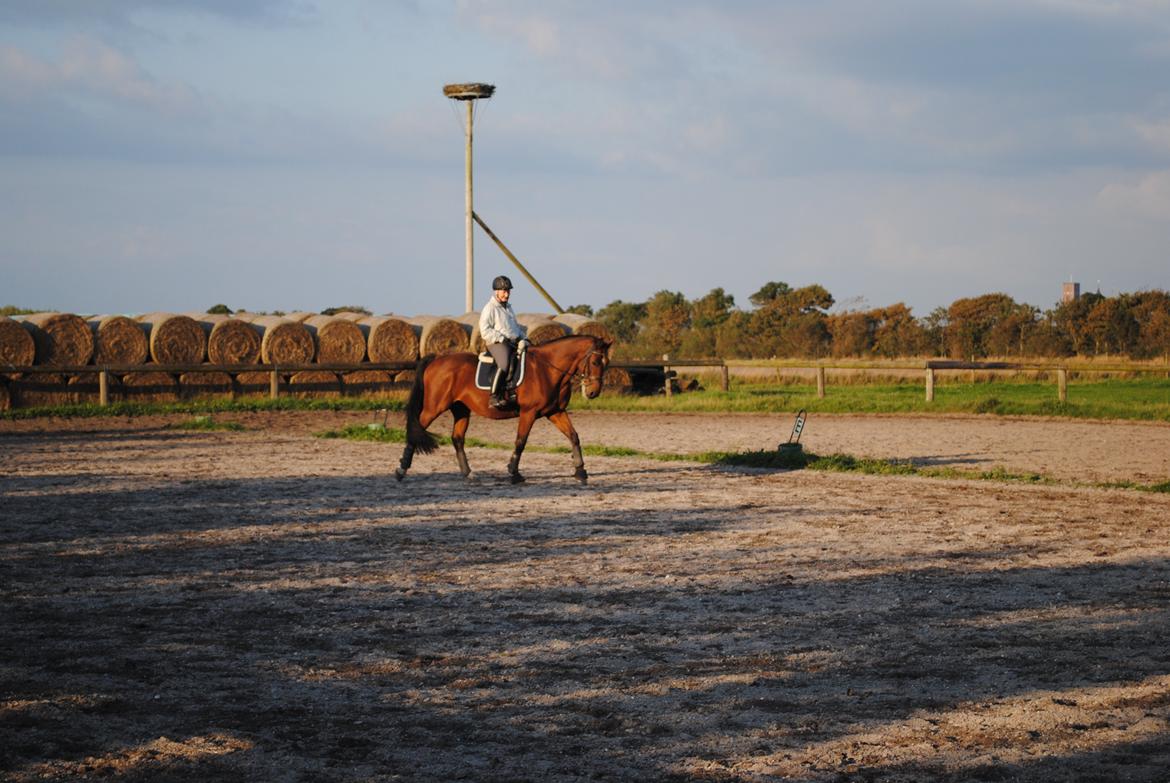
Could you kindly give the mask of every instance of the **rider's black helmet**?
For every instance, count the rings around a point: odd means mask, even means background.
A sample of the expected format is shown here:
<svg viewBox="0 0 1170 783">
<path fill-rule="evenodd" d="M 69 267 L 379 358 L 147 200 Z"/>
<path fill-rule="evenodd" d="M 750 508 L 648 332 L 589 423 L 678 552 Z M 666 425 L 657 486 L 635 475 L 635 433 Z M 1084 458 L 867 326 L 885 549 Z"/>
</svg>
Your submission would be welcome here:
<svg viewBox="0 0 1170 783">
<path fill-rule="evenodd" d="M 498 290 L 511 290 L 513 287 L 512 283 L 508 277 L 503 275 L 499 275 L 493 280 L 492 287 L 493 291 Z"/>
</svg>

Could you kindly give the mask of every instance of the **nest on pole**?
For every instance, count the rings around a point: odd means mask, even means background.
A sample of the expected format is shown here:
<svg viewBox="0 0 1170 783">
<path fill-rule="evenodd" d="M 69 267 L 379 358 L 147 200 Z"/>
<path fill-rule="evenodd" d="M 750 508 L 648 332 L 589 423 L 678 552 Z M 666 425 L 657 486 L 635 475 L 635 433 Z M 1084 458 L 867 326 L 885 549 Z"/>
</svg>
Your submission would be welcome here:
<svg viewBox="0 0 1170 783">
<path fill-rule="evenodd" d="M 462 83 L 460 84 L 448 84 L 443 87 L 443 92 L 446 97 L 455 100 L 473 100 L 491 98 L 496 88 L 494 85 L 479 83 Z"/>
</svg>

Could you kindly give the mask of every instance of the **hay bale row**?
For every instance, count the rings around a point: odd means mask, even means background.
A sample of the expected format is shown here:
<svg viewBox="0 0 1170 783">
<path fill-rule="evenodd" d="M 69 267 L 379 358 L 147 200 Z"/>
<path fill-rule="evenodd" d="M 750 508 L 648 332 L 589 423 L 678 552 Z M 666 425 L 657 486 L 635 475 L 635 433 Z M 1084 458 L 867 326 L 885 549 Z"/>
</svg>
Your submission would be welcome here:
<svg viewBox="0 0 1170 783">
<path fill-rule="evenodd" d="M 353 321 L 333 316 L 316 315 L 305 319 L 302 323 L 316 341 L 317 361 L 324 364 L 354 364 L 362 362 L 365 358 L 367 349 L 366 339 L 359 325 Z"/>
<path fill-rule="evenodd" d="M 371 362 L 416 361 L 420 355 L 419 337 L 412 326 L 403 319 L 391 316 L 370 316 L 358 319 L 357 324 L 366 337 L 367 353 Z"/>
<path fill-rule="evenodd" d="M 420 355 L 437 355 L 462 352 L 469 350 L 470 329 L 458 321 L 451 318 L 436 316 L 418 316 L 406 319 L 418 337 Z"/>
</svg>

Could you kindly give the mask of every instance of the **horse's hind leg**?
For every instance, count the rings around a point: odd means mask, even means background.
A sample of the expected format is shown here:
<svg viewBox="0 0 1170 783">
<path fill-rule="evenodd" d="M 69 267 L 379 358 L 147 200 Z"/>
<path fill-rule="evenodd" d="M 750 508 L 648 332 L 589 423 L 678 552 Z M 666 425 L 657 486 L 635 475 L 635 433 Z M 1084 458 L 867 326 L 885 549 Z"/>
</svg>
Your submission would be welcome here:
<svg viewBox="0 0 1170 783">
<path fill-rule="evenodd" d="M 402 456 L 400 460 L 400 465 L 395 472 L 395 476 L 398 481 L 402 480 L 411 466 L 415 447 L 408 443 L 404 448 Z"/>
<path fill-rule="evenodd" d="M 452 441 L 455 451 L 457 463 L 462 474 L 466 478 L 471 478 L 471 470 L 465 452 L 465 438 L 470 422 L 470 412 L 468 408 L 460 403 L 450 409 L 454 417 L 454 423 L 452 433 Z"/>
<path fill-rule="evenodd" d="M 571 445 L 573 462 L 575 469 L 574 475 L 580 483 L 585 484 L 587 480 L 587 473 L 585 468 L 578 435 L 570 420 L 569 416 L 566 412 L 562 411 L 547 417 L 567 438 Z"/>
</svg>

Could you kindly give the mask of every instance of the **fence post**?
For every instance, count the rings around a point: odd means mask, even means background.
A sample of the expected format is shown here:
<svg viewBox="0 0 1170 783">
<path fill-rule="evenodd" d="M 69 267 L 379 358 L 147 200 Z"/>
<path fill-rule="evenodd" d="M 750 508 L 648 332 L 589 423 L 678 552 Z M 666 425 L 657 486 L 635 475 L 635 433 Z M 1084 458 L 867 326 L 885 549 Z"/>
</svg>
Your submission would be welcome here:
<svg viewBox="0 0 1170 783">
<path fill-rule="evenodd" d="M 1062 403 L 1067 402 L 1067 370 L 1061 367 L 1057 372 L 1058 400 Z"/>
<path fill-rule="evenodd" d="M 270 374 L 270 398 L 276 400 L 279 396 L 279 389 L 280 381 L 278 371 L 274 368 Z"/>
<path fill-rule="evenodd" d="M 721 370 L 722 368 L 722 391 L 727 392 L 729 391 L 729 372 L 726 364 L 723 364 Z M 1170 373 L 1167 374 L 1170 376 Z"/>
<path fill-rule="evenodd" d="M 925 371 L 925 400 L 928 402 L 933 402 L 934 398 L 934 387 L 935 377 L 933 368 L 927 368 Z"/>
<path fill-rule="evenodd" d="M 823 365 L 818 365 L 817 368 L 816 378 L 817 386 L 817 397 L 822 399 L 825 398 L 825 381 L 826 373 Z"/>
<path fill-rule="evenodd" d="M 671 374 L 668 365 L 664 365 L 663 372 L 664 370 L 664 390 L 665 396 L 669 398 L 672 397 L 672 391 Z"/>
<path fill-rule="evenodd" d="M 109 371 L 103 368 L 99 373 L 99 404 L 104 407 L 109 405 Z"/>
</svg>

